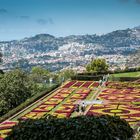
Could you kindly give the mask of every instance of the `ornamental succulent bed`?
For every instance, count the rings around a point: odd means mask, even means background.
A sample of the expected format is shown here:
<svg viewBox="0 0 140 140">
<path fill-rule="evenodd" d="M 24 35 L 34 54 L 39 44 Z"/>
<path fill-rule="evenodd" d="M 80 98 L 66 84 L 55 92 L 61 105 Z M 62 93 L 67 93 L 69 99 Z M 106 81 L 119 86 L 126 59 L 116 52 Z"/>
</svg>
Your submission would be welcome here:
<svg viewBox="0 0 140 140">
<path fill-rule="evenodd" d="M 140 89 L 140 81 L 136 81 L 138 82 L 108 82 L 107 85 L 108 88 L 121 89 L 131 89 L 135 88 Z"/>
<path fill-rule="evenodd" d="M 66 83 L 66 84 L 62 86 L 56 91 L 47 97 L 41 100 L 38 106 L 33 108 L 32 110 L 26 110 L 26 113 L 19 118 L 17 118 L 21 120 L 32 119 L 38 119 L 43 118 L 48 115 L 52 115 L 57 117 L 58 118 L 68 118 L 72 116 L 74 112 L 75 104 L 77 101 L 85 99 L 90 99 L 89 97 L 93 96 L 94 95 L 93 91 L 97 88 L 99 84 L 98 82 L 84 81 L 71 81 Z M 132 125 L 139 122 L 140 120 L 140 89 L 139 87 L 140 83 L 115 83 L 111 82 L 106 84 L 109 86 L 98 96 L 98 99 L 108 101 L 108 104 L 96 105 L 92 105 L 88 111 L 87 110 L 87 115 L 94 114 L 94 115 L 98 115 L 107 114 L 113 116 L 119 116 L 127 121 Z M 1 140 L 7 136 L 12 129 L 12 127 L 18 123 L 18 120 L 13 119 L 2 123 L 0 126 L 0 140 Z"/>
<path fill-rule="evenodd" d="M 140 120 L 140 105 L 138 101 L 139 101 L 140 97 L 140 89 L 106 89 L 99 95 L 98 99 L 105 100 L 109 101 L 107 105 L 93 105 L 90 109 L 87 114 L 93 114 L 97 115 L 104 114 L 108 114 L 114 116 L 119 116 L 127 121 L 132 125 L 138 123 Z"/>
</svg>

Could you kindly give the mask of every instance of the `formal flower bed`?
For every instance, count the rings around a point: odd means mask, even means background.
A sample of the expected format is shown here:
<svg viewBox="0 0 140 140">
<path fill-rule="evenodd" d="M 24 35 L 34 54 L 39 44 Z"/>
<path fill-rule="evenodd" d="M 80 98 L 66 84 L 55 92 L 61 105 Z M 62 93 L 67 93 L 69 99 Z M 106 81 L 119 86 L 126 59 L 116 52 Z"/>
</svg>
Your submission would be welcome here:
<svg viewBox="0 0 140 140">
<path fill-rule="evenodd" d="M 105 114 L 112 115 L 113 117 L 114 113 L 107 111 L 109 112 L 105 111 L 108 109 L 109 110 L 113 110 L 117 108 L 117 104 L 110 104 L 108 105 L 93 105 L 87 113 L 87 114 L 91 114 L 98 115 Z"/>
<path fill-rule="evenodd" d="M 69 93 L 57 93 L 54 97 L 53 95 L 54 98 L 63 99 L 69 96 Z"/>
<path fill-rule="evenodd" d="M 88 94 L 75 94 L 70 97 L 72 99 L 81 99 L 81 100 L 86 98 Z"/>
<path fill-rule="evenodd" d="M 109 101 L 107 105 L 93 105 L 90 109 L 87 114 L 95 114 L 93 115 L 107 114 L 116 116 L 120 116 L 122 118 L 126 119 L 130 124 L 134 124 L 140 121 L 140 108 L 139 104 L 135 104 L 135 102 L 138 102 L 140 98 L 140 89 L 134 88 L 136 89 L 130 88 L 132 89 L 117 89 L 109 88 L 105 90 L 99 95 L 98 99 L 103 100 Z M 117 86 L 119 86 L 118 84 Z"/>
<path fill-rule="evenodd" d="M 69 82 L 62 87 L 63 88 L 70 88 L 74 83 L 75 85 L 76 81 L 71 81 Z"/>
<path fill-rule="evenodd" d="M 54 97 L 51 98 L 44 102 L 46 104 L 53 104 L 54 105 L 55 104 L 56 105 L 63 101 L 63 99 L 59 98 L 52 98 Z"/>
<path fill-rule="evenodd" d="M 74 93 L 79 94 L 88 94 L 92 91 L 90 89 L 86 88 L 81 88 L 79 89 Z"/>
<path fill-rule="evenodd" d="M 122 104 L 124 105 L 119 105 L 119 109 L 130 111 L 124 114 L 119 114 L 120 117 L 125 119 L 129 122 L 131 123 L 129 124 L 133 124 L 134 122 L 134 124 L 140 121 L 140 107 L 138 106 L 131 105 L 127 104 Z"/>
<path fill-rule="evenodd" d="M 73 92 L 75 90 L 71 88 L 66 88 L 64 89 L 65 88 L 62 89 L 58 92 L 63 93 L 68 93 L 66 94 L 70 93 L 69 94 Z"/>
<path fill-rule="evenodd" d="M 47 113 L 45 112 L 38 112 L 40 111 L 36 112 L 38 111 L 34 112 L 32 112 L 32 111 L 28 113 L 24 116 L 20 118 L 24 120 L 27 119 L 38 119 L 42 117 Z"/>
<path fill-rule="evenodd" d="M 101 99 L 110 100 L 112 102 L 132 102 L 132 101 L 140 98 L 140 96 L 131 95 L 121 94 L 116 95 L 115 93 L 115 95 L 111 94 L 107 95 L 101 95 L 100 97 Z"/>
<path fill-rule="evenodd" d="M 85 82 L 81 81 L 80 81 L 76 83 L 71 87 L 76 88 L 77 88 L 83 85 Z"/>
<path fill-rule="evenodd" d="M 132 89 L 136 88 L 140 89 L 140 83 L 138 82 L 108 82 L 107 85 L 108 88 L 112 88 L 121 89 Z"/>
<path fill-rule="evenodd" d="M 41 105 L 36 108 L 31 111 L 33 112 L 48 112 L 53 109 L 56 105 L 51 105 L 43 104 Z"/>
<path fill-rule="evenodd" d="M 81 87 L 87 88 L 94 82 L 89 81 L 87 82 L 85 82 Z"/>
<path fill-rule="evenodd" d="M 7 121 L 3 123 L 0 125 L 0 140 L 2 140 L 6 137 L 8 136 L 6 135 L 10 134 L 8 133 L 12 131 L 12 127 L 16 125 L 18 122 L 16 121 Z"/>
<path fill-rule="evenodd" d="M 49 114 L 49 112 L 59 104 L 72 93 L 74 89 L 58 89 L 52 97 L 41 100 L 43 101 L 42 104 L 37 107 L 30 112 L 23 116 L 22 119 L 26 119 L 30 118 L 31 119 L 35 119 L 40 118 L 47 114 Z M 57 111 L 56 113 L 58 113 Z"/>
<path fill-rule="evenodd" d="M 74 103 L 78 100 L 76 99 L 72 98 L 74 99 L 70 98 L 66 100 L 65 103 L 66 104 L 71 105 L 72 104 L 76 104 Z"/>
<path fill-rule="evenodd" d="M 140 107 L 140 98 L 135 100 L 131 103 Z"/>
<path fill-rule="evenodd" d="M 22 119 L 26 119 L 30 118 L 31 119 L 35 119 L 40 118 L 47 114 L 55 107 L 61 102 L 64 100 L 60 98 L 55 98 L 53 97 L 49 99 L 40 105 L 36 108 L 34 109 L 30 112 L 23 116 Z"/>
<path fill-rule="evenodd" d="M 11 128 L 12 127 L 16 124 L 17 124 L 17 121 L 8 121 L 7 123 L 7 121 L 3 123 L 0 125 L 0 130 L 7 129 Z"/>
<path fill-rule="evenodd" d="M 64 113 L 60 112 L 62 113 L 56 112 L 50 114 L 53 116 L 56 116 L 58 118 L 66 118 L 70 117 L 71 113 Z"/>
<path fill-rule="evenodd" d="M 129 102 L 127 103 L 132 102 L 135 100 L 139 99 L 140 97 L 140 91 L 139 89 L 135 90 L 137 89 L 134 90 L 134 89 L 129 90 L 131 89 L 122 89 L 124 90 L 118 89 L 106 89 L 108 90 L 104 90 L 99 96 L 101 100 L 102 99 L 108 100 L 112 102 Z"/>
<path fill-rule="evenodd" d="M 70 105 L 64 104 L 59 107 L 57 108 L 58 109 L 54 112 L 57 113 L 60 115 L 66 113 L 67 113 L 66 117 L 68 117 L 72 114 L 70 113 L 73 113 L 74 109 L 74 105 Z"/>
<path fill-rule="evenodd" d="M 70 117 L 74 110 L 75 102 L 82 99 L 85 99 L 88 94 L 89 94 L 91 90 L 87 88 L 93 83 L 91 82 L 84 82 L 72 81 L 70 82 L 69 82 L 61 88 L 59 88 L 55 93 L 54 91 L 53 96 L 47 97 L 40 102 L 42 102 L 40 105 L 33 109 L 29 112 L 20 118 L 21 119 L 38 119 L 42 117 L 47 114 L 50 114 L 58 117 L 59 118 Z M 16 123 L 11 121 L 12 122 L 6 122 L 1 125 L 0 126 L 0 140 L 3 138 L 5 138 L 11 130 L 11 129 L 17 122 Z M 64 101 L 64 103 L 58 107 L 55 111 L 51 112 L 52 108 L 53 109 L 63 101 Z M 83 85 L 84 88 L 80 88 L 74 95 L 75 89 Z M 69 94 L 70 95 L 73 94 L 72 96 L 72 97 L 69 98 Z M 67 100 L 64 99 L 68 98 L 67 99 Z M 74 88 L 72 87 L 76 87 Z"/>
<path fill-rule="evenodd" d="M 99 83 L 97 82 L 93 82 L 93 83 L 90 87 L 90 89 L 94 89 L 94 88 L 99 86 Z"/>
<path fill-rule="evenodd" d="M 70 112 L 71 113 L 73 111 L 74 107 L 74 105 L 61 105 L 61 106 L 57 108 L 56 112 L 60 111 L 59 112 L 61 111 L 62 112 Z"/>
<path fill-rule="evenodd" d="M 59 118 L 70 117 L 71 115 L 74 111 L 74 107 L 77 102 L 82 100 L 86 98 L 96 86 L 97 88 L 99 84 L 98 82 L 86 81 L 71 81 L 67 83 L 67 84 L 60 88 L 55 92 L 51 95 L 40 101 L 40 105 L 31 110 L 31 111 L 20 118 L 21 119 L 30 119 L 28 118 L 35 119 L 42 118 L 45 114 L 50 114 Z M 107 104 L 95 105 L 92 106 L 87 113 L 87 115 L 92 114 L 96 115 L 107 114 L 114 116 L 120 116 L 120 117 L 125 119 L 131 124 L 137 123 L 140 119 L 140 89 L 133 86 L 132 88 L 127 88 L 126 83 L 109 83 L 107 84 L 111 87 L 110 88 L 106 88 L 98 97 L 99 100 L 102 100 L 107 102 Z M 11 127 L 17 123 L 13 122 L 6 122 L 1 125 L 0 126 L 0 138 L 5 138 L 7 134 L 11 131 Z M 121 87 L 119 88 L 113 88 L 115 87 Z"/>
</svg>

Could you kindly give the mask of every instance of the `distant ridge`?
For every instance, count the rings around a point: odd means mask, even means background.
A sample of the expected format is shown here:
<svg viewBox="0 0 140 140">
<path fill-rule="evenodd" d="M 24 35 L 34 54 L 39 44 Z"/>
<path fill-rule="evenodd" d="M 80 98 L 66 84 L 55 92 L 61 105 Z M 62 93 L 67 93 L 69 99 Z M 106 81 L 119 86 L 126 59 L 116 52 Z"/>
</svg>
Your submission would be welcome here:
<svg viewBox="0 0 140 140">
<path fill-rule="evenodd" d="M 114 56 L 114 58 L 118 57 L 118 59 L 115 59 L 117 62 L 119 58 L 123 58 L 119 62 L 119 63 L 123 63 L 124 59 L 126 61 L 125 57 L 131 56 L 131 60 L 133 58 L 132 55 L 136 53 L 136 52 L 140 50 L 140 26 L 137 26 L 137 27 L 130 29 L 129 28 L 124 30 L 117 30 L 100 36 L 95 34 L 91 35 L 85 34 L 87 35 L 72 35 L 64 37 L 56 37 L 52 35 L 48 34 L 38 34 L 34 36 L 25 38 L 20 40 L 16 40 L 10 41 L 0 42 L 0 49 L 4 52 L 5 60 L 10 59 L 7 63 L 6 67 L 10 67 L 8 63 L 12 64 L 11 68 L 18 60 L 23 58 L 27 60 L 28 62 L 26 63 L 32 63 L 25 66 L 27 67 L 29 65 L 42 65 L 47 67 L 48 64 L 51 69 L 51 64 L 49 64 L 53 62 L 59 69 L 61 69 L 70 65 L 86 65 L 89 61 L 92 58 L 100 56 L 104 56 L 104 57 L 108 56 L 108 60 L 108 61 L 112 60 L 109 57 Z M 11 56 L 13 56 L 16 62 L 11 62 Z M 111 63 L 117 63 L 113 59 Z M 59 57 L 63 59 L 61 61 Z M 33 58 L 30 57 L 32 56 Z"/>
</svg>

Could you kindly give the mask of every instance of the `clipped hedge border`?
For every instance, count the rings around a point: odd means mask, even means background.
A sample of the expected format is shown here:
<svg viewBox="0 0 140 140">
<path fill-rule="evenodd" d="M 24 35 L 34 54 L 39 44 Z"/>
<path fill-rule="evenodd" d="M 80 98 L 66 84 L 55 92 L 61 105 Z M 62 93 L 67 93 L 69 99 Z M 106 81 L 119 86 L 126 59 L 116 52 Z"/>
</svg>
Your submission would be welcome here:
<svg viewBox="0 0 140 140">
<path fill-rule="evenodd" d="M 76 80 L 87 81 L 94 81 L 92 80 L 96 81 L 101 80 L 103 77 L 103 75 L 94 76 L 86 75 L 78 75 L 71 77 L 72 80 Z"/>
<path fill-rule="evenodd" d="M 140 68 L 132 68 L 124 70 L 119 70 L 111 71 L 109 70 L 105 72 L 104 71 L 98 72 L 87 72 L 81 73 L 77 73 L 78 77 L 80 75 L 81 76 L 82 75 L 95 76 L 101 75 L 112 74 L 126 73 L 136 72 L 140 72 Z"/>
<path fill-rule="evenodd" d="M 45 95 L 49 93 L 61 85 L 58 84 L 56 85 L 55 85 L 47 89 L 47 90 L 40 93 L 38 93 L 32 97 L 28 99 L 24 102 L 22 103 L 18 106 L 7 113 L 1 117 L 0 118 L 0 123 L 4 121 L 12 116 L 22 110 L 26 107 L 30 105 Z"/>
<path fill-rule="evenodd" d="M 70 78 L 73 80 L 77 80 L 86 81 L 93 81 L 94 80 L 95 81 L 102 80 L 102 79 L 105 74 L 99 74 L 95 73 L 97 74 L 93 73 L 81 73 L 76 75 Z M 129 81 L 135 81 L 140 79 L 140 77 L 113 77 L 113 81 L 122 81 L 120 82 Z M 113 73 L 109 72 L 109 74 L 114 74 L 123 73 L 127 73 L 125 72 L 115 72 Z M 106 74 L 108 74 L 107 72 Z"/>
</svg>

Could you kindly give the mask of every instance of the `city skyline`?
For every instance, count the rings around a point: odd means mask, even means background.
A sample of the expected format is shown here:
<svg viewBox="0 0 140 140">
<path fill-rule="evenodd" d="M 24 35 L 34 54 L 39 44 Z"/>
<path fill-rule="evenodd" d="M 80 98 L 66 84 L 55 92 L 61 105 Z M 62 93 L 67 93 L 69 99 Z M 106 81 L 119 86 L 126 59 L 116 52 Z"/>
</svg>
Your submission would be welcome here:
<svg viewBox="0 0 140 140">
<path fill-rule="evenodd" d="M 45 33 L 53 35 L 57 37 L 64 36 L 72 35 L 93 34 L 99 34 L 97 35 L 105 34 L 112 31 L 120 29 L 132 28 L 136 26 L 140 25 L 140 0 L 105 0 L 107 1 L 101 0 L 21 0 L 23 1 L 15 0 L 0 0 L 0 41 L 7 40 L 21 39 L 25 37 L 35 36 L 36 34 Z"/>
</svg>

